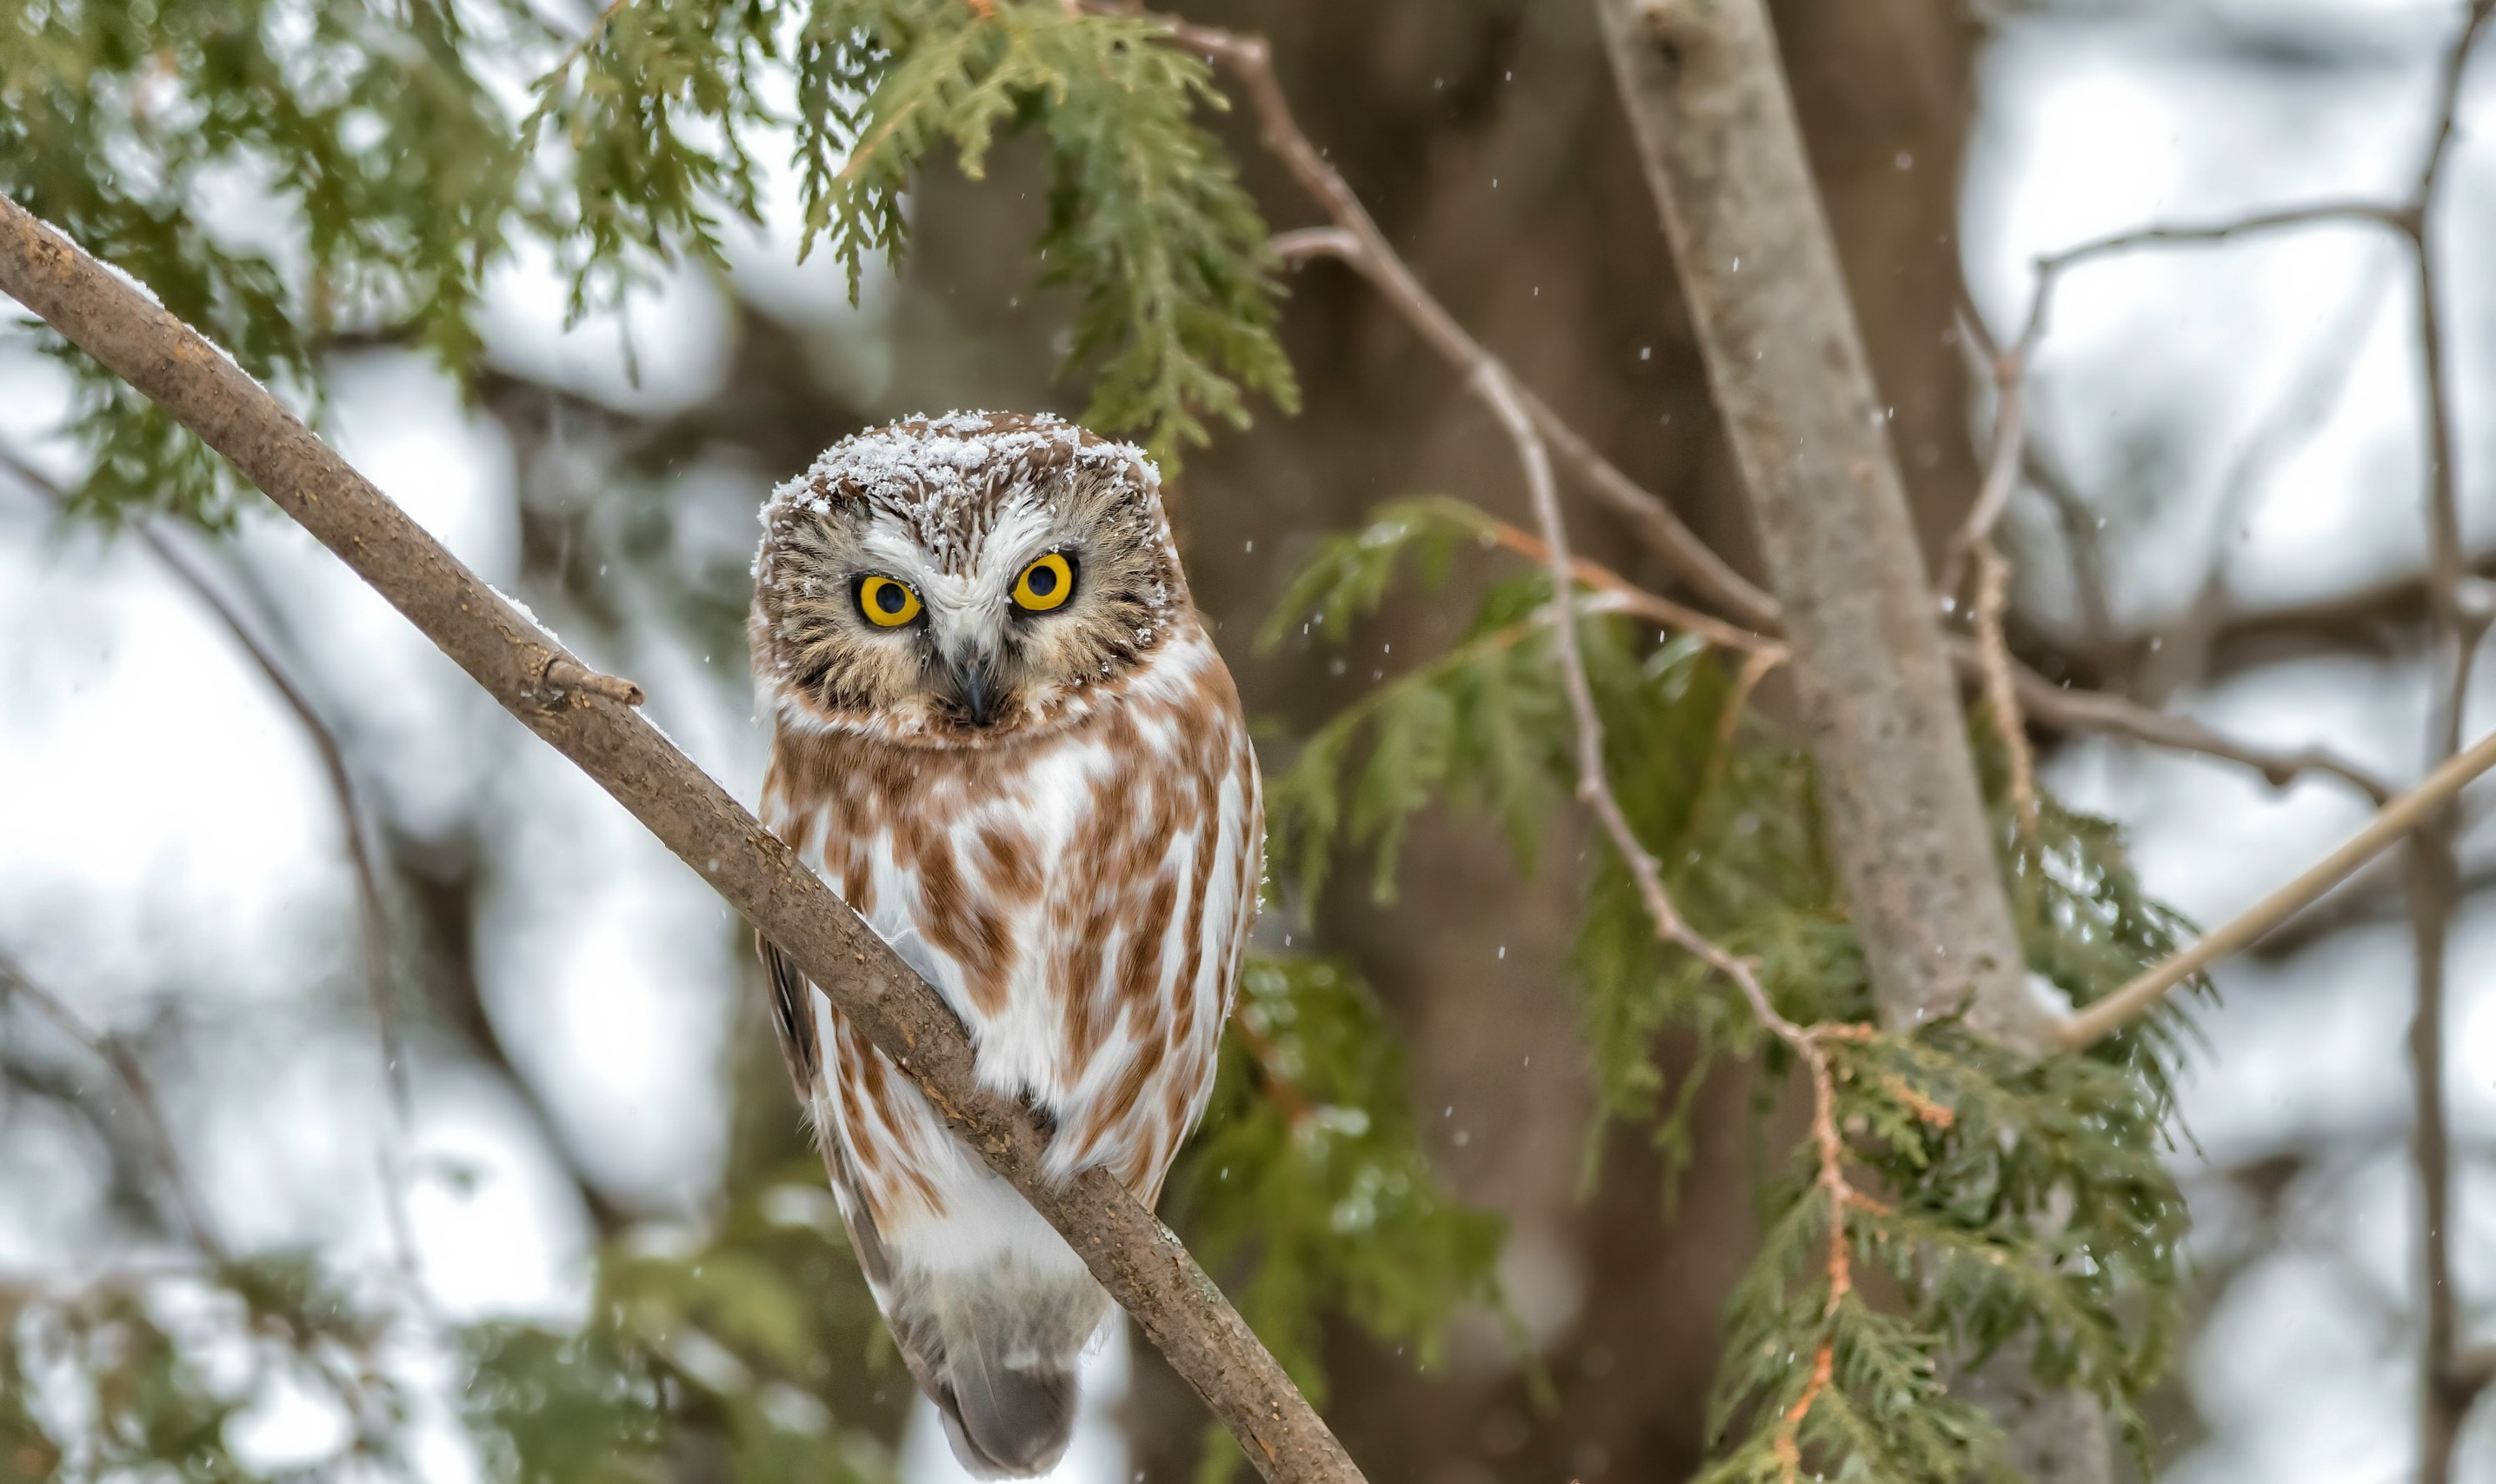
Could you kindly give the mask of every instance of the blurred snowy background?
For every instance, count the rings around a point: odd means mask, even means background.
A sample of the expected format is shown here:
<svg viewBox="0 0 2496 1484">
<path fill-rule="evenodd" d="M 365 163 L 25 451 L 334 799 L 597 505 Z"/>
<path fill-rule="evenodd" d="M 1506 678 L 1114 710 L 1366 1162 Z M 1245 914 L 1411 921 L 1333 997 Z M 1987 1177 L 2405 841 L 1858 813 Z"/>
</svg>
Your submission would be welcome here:
<svg viewBox="0 0 2496 1484">
<path fill-rule="evenodd" d="M 717 1192 L 738 1115 L 794 1123 L 774 1066 L 750 1059 L 758 1005 L 744 931 L 699 881 L 291 524 L 258 510 L 224 543 L 163 532 L 292 670 L 340 741 L 387 873 L 397 1067 L 385 1071 L 356 939 L 357 896 L 337 802 L 305 731 L 216 614 L 143 543 L 57 521 L 41 486 L 78 474 L 51 429 L 65 391 L 48 363 L 0 348 L 0 443 L 27 467 L 0 474 L 0 948 L 146 1059 L 209 1217 L 235 1249 L 309 1247 L 342 1268 L 405 1261 L 444 1316 L 577 1316 L 600 1234 L 700 1224 Z M 2064 284 L 2036 375 L 2039 453 L 2080 515 L 2030 491 L 2012 506 L 2022 622 L 2041 644 L 2132 667 L 2137 694 L 2251 740 L 2327 744 L 2396 782 L 2421 770 L 2432 674 L 2416 627 L 2424 542 L 2416 289 L 2397 242 L 2379 227 L 2342 224 L 2112 259 Z M 472 404 L 417 355 L 385 347 L 342 353 L 325 432 L 453 551 L 606 668 L 640 681 L 656 722 L 749 802 L 762 765 L 740 628 L 757 504 L 807 455 L 875 415 L 1064 394 L 996 350 L 1033 332 L 984 322 L 974 224 L 850 308 L 829 263 L 798 268 L 786 234 L 736 241 L 728 277 L 679 272 L 616 322 L 562 327 L 563 285 L 543 262 L 504 270 L 483 319 L 498 374 Z M 2414 1458 L 2417 1203 L 2408 1152 L 2410 951 L 2396 875 L 2374 872 L 2228 967 L 2184 1095 L 2204 1311 L 2167 1416 L 2168 1476 L 2200 1484 L 2396 1480 Z M 2405 193 L 2427 139 L 2431 77 L 2458 17 L 2444 0 L 2147 0 L 1995 8 L 1976 64 L 1959 222 L 1970 291 L 1997 328 L 2019 322 L 2036 254 L 2155 221 L 2201 222 L 2274 204 Z M 2205 923 L 2249 903 L 2348 832 L 2367 803 L 2335 780 L 2270 789 L 2239 767 L 2085 741 L 2052 753 L 2045 778 L 2069 802 L 2123 820 L 2149 889 Z M 0 1043 L 0 1273 L 43 1273 L 133 1256 L 135 1202 L 98 1125 L 66 1110 L 109 1086 L 62 1037 L 19 1012 Z M 2441 221 L 2470 549 L 2496 553 L 2496 77 L 2468 87 Z M 2465 841 L 2466 904 L 2453 940 L 2449 1034 L 2459 1291 L 2496 1296 L 2496 839 Z M 1228 564 L 1211 587 L 1243 624 L 1273 596 L 1266 569 L 1229 552 L 1338 519 L 1279 500 L 1202 520 L 1197 561 Z M 1103 1356 L 1105 1403 L 1067 1478 L 1123 1480 L 1123 1345 Z M 329 1420 L 273 1395 L 249 1419 L 269 1458 L 320 1455 Z M 2463 1447 L 2463 1478 L 2496 1482 L 2496 1423 L 2483 1407 Z M 921 1415 L 902 1457 L 915 1482 L 949 1476 Z M 422 1461 L 446 1484 L 477 1469 L 445 1425 Z M 2464 733 L 2496 727 L 2496 673 L 2482 673 Z"/>
</svg>

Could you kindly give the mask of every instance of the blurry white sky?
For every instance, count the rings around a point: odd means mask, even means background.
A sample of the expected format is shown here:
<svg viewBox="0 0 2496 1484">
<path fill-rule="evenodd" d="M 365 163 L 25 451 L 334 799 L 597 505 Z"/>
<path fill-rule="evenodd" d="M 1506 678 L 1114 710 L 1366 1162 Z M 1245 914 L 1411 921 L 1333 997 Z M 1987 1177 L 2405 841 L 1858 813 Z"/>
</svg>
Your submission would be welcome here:
<svg viewBox="0 0 2496 1484">
<path fill-rule="evenodd" d="M 0 489 L 0 943 L 104 1022 L 133 1028 L 169 1009 L 210 1030 L 214 1057 L 164 1090 L 224 1227 L 241 1244 L 308 1242 L 379 1259 L 388 1249 L 374 1171 L 386 1116 L 352 962 L 352 893 L 330 800 L 296 727 L 215 624 L 136 545 L 56 531 L 33 500 Z M 234 550 L 281 601 L 283 626 L 392 815 L 421 832 L 476 832 L 498 865 L 480 917 L 487 1004 L 586 1167 L 640 1207 L 697 1212 L 723 1149 L 722 1061 L 738 938 L 722 906 L 597 790 L 503 715 L 382 603 L 282 520 L 254 517 Z M 2106 263 L 2067 281 L 2039 375 L 2040 433 L 2086 490 L 2142 483 L 2157 504 L 2106 510 L 2117 616 L 2137 628 L 2172 616 L 2220 552 L 2233 591 L 2255 605 L 2312 598 L 2415 566 L 2423 547 L 2412 296 L 2397 255 L 2363 228 L 2330 228 Z M 2034 254 L 2154 220 L 2205 221 L 2257 205 L 2400 191 L 2422 145 L 2429 69 L 2459 7 L 2401 0 L 2247 1 L 2014 22 L 1988 51 L 1964 232 L 1975 292 L 1997 326 L 2021 315 Z M 2410 1456 L 2412 1342 L 2386 1329 L 2377 1306 L 2413 1286 L 2402 1036 L 2411 1001 L 2405 933 L 2391 924 L 2346 936 L 2283 967 L 2232 967 L 2187 1093 L 2189 1173 L 2315 1142 L 2345 1150 L 2330 1177 L 2298 1192 L 2299 1238 L 2235 1287 L 2189 1364 L 2215 1435 L 2175 1471 L 2193 1484 L 2392 1480 Z M 449 1314 L 577 1312 L 589 1231 L 524 1108 L 417 1045 L 410 1207 L 423 1278 Z M 2347 791 L 2315 782 L 2277 795 L 2234 768 L 2086 744 L 2054 758 L 2049 778 L 2074 802 L 2126 820 L 2151 889 L 2203 921 L 2225 916 L 2335 841 L 2363 812 Z M 332 436 L 351 458 L 490 581 L 513 587 L 519 540 L 511 448 L 419 360 L 380 354 L 342 368 Z M 726 358 L 718 292 L 691 276 L 633 311 L 640 381 L 624 376 L 612 325 L 562 331 L 562 290 L 536 259 L 503 274 L 487 298 L 494 354 L 507 365 L 643 413 L 687 405 L 715 387 Z M 2415 665 L 2343 661 L 2261 669 L 2178 703 L 2223 728 L 2282 745 L 2323 739 L 2396 777 L 2417 773 L 2426 693 Z M 2474 137 L 2496 113 L 2496 77 L 2473 89 L 2445 217 L 2471 533 L 2496 542 L 2486 474 L 2496 440 L 2496 282 L 2477 266 L 2496 214 L 2496 157 Z M 738 654 L 689 655 L 655 628 L 591 659 L 648 685 L 655 718 L 741 797 L 753 798 L 762 755 Z M 69 1131 L 18 1117 L 0 1127 L 0 1186 L 62 1192 L 41 1210 L 0 1201 L 0 1270 L 90 1252 L 103 1194 L 64 1182 L 83 1157 Z M 2496 915 L 2476 900 L 2454 942 L 2452 1087 L 2460 1137 L 2496 1139 Z M 873 318 L 848 320 L 829 263 L 794 267 L 794 241 L 776 232 L 738 248 L 749 291 L 789 319 L 856 326 L 854 365 L 875 375 Z M 0 439 L 44 460 L 60 391 L 30 356 L 0 356 Z M 2496 1198 L 2474 1167 L 2457 1222 L 2464 1291 L 2496 1294 Z M 2464 1477 L 2496 1482 L 2496 1427 L 2482 1407 Z M 1104 1433 L 1069 1476 L 1117 1479 L 1123 1455 Z M 947 1473 L 924 1429 L 907 1453 L 925 1484 Z M 2225 1192 L 2201 1184 L 2212 1243 L 2231 1233 Z M 2488 674 L 2469 729 L 2496 724 Z M 436 1453 L 446 1479 L 469 1471 L 452 1449 Z"/>
<path fill-rule="evenodd" d="M 2417 569 L 2425 548 L 2415 291 L 2404 258 L 2377 228 L 2320 227 L 2212 246 L 2138 253 L 2076 270 L 2059 291 L 2037 380 L 2040 434 L 2083 490 L 2154 490 L 2104 510 L 2118 623 L 2143 633 L 2178 616 L 2216 562 L 2237 602 L 2254 609 L 2321 597 Z M 2397 1479 L 2412 1466 L 2414 1339 L 2385 1312 L 2415 1311 L 2415 1193 L 2403 1142 L 2410 1123 L 2404 1039 L 2412 1003 L 2407 929 L 2390 922 L 2339 937 L 2283 965 L 2231 964 L 2217 975 L 2227 1000 L 2185 1089 L 2185 1114 L 2200 1147 L 2176 1156 L 2186 1175 L 2317 1144 L 2334 1152 L 2290 1195 L 2291 1240 L 2233 1287 L 2188 1361 L 2194 1392 L 2215 1435 L 2170 1475 L 2196 1484 Z M 2036 19 L 2004 30 L 1983 64 L 1984 121 L 1971 159 L 1964 232 L 1973 289 L 1996 326 L 2020 323 L 2036 255 L 2152 222 L 2199 223 L 2302 201 L 2405 197 L 2428 139 L 2431 71 L 2462 7 L 2404 0 L 2299 0 L 2295 3 L 2142 6 L 2132 19 Z M 2344 835 L 2365 811 L 2346 788 L 2315 781 L 2278 794 L 2239 768 L 2087 743 L 2055 757 L 2048 778 L 2070 802 L 2122 819 L 2150 889 L 2204 922 L 2247 905 Z M 2422 761 L 2428 678 L 2414 661 L 2275 664 L 2176 702 L 2223 730 L 2287 745 L 2324 741 L 2393 778 L 2416 778 Z M 2479 141 L 2496 111 L 2483 56 L 2466 92 L 2440 235 L 2460 414 L 2465 528 L 2477 551 L 2496 538 L 2486 475 L 2496 423 L 2481 412 L 2496 377 L 2496 294 L 2480 262 L 2496 208 L 2496 158 Z M 2449 1075 L 2456 1138 L 2469 1148 L 2454 1231 L 2461 1291 L 2485 1295 L 2496 1277 L 2496 1213 L 2483 1159 L 2496 1118 L 2496 915 L 2472 901 L 2452 942 Z M 2205 1252 L 2226 1252 L 2242 1218 L 2215 1180 L 2193 1184 Z M 2465 1448 L 2463 1478 L 2496 1480 L 2496 1427 L 2482 1407 Z M 2468 731 L 2496 725 L 2496 668 L 2482 664 Z M 2069 603 L 2068 585 L 2038 572 L 2049 610 Z"/>
</svg>

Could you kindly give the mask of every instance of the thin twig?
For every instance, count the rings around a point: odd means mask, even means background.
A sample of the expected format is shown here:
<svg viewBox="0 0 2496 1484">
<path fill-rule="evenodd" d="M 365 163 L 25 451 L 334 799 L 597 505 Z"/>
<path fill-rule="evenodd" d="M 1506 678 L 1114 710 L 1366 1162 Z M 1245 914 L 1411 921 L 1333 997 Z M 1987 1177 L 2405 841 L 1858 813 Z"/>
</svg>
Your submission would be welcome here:
<svg viewBox="0 0 2496 1484">
<path fill-rule="evenodd" d="M 1689 953 L 1732 981 L 1762 1026 L 1792 1049 L 1807 1069 L 1812 1093 L 1812 1126 L 1818 1160 L 1817 1185 L 1828 1206 L 1827 1296 L 1824 1318 L 1832 1316 L 1853 1286 L 1846 1213 L 1860 1200 L 1845 1176 L 1843 1141 L 1836 1122 L 1834 1077 L 1826 1041 L 1863 1039 L 1869 1028 L 1850 1025 L 1796 1026 L 1775 1008 L 1750 961 L 1733 954 L 1688 924 L 1672 901 L 1656 859 L 1638 841 L 1607 781 L 1603 726 L 1583 662 L 1574 617 L 1554 622 L 1553 651 L 1573 718 L 1576 752 L 1577 796 L 1595 817 L 1630 872 L 1658 940 Z M 1544 443 L 1513 380 L 1494 363 L 1478 367 L 1470 384 L 1507 429 L 1522 464 L 1545 563 L 1554 586 L 1555 611 L 1577 578 Z M 1779 1453 L 1793 1474 L 1800 1462 L 1794 1437 L 1823 1386 L 1833 1358 L 1833 1342 L 1824 1337 L 1815 1365 L 1814 1380 L 1780 1424 Z"/>
<path fill-rule="evenodd" d="M 2496 732 L 2444 763 L 2414 788 L 2392 800 L 2349 840 L 2284 885 L 2180 952 L 2064 1021 L 2056 1034 L 2066 1050 L 2085 1047 L 2147 1011 L 2173 988 L 2219 960 L 2252 943 L 2268 930 L 2316 900 L 2374 857 L 2448 808 L 2467 785 L 2496 765 Z"/>
<path fill-rule="evenodd" d="M 1631 870 L 1640 896 L 1660 936 L 1710 965 L 1734 982 L 1763 1026 L 1801 1035 L 1776 1011 L 1749 965 L 1690 928 L 1672 905 L 1654 857 L 1638 843 L 1607 780 L 1603 731 L 1573 623 L 1554 623 L 1554 654 L 1575 721 L 1578 797 L 1592 812 Z M 1513 383 L 1500 368 L 1487 366 L 1477 372 L 1473 386 L 1497 415 L 1516 446 L 1525 472 L 1546 563 L 1558 595 L 1567 593 L 1577 578 L 1558 510 L 1547 451 Z"/>
<path fill-rule="evenodd" d="M 1660 558 L 1700 592 L 1753 627 L 1771 625 L 1778 611 L 1774 598 L 1736 572 L 1690 530 L 1661 498 L 1632 480 L 1522 385 L 1420 284 L 1350 186 L 1302 132 L 1273 67 L 1271 47 L 1264 38 L 1204 26 L 1165 15 L 1152 15 L 1175 47 L 1213 59 L 1236 77 L 1260 124 L 1261 139 L 1334 223 L 1334 227 L 1283 233 L 1272 243 L 1278 255 L 1293 263 L 1319 256 L 1338 257 L 1371 282 L 1426 343 L 1469 378 L 1490 365 L 1513 387 L 1516 400 L 1552 452 Z M 1084 11 L 1131 17 L 1139 13 L 1115 0 L 1082 0 Z"/>
<path fill-rule="evenodd" d="M 231 1260 L 189 1179 L 151 1080 L 141 1063 L 118 1037 L 95 1029 L 61 1000 L 33 981 L 12 958 L 0 952 L 0 998 L 21 998 L 47 1020 L 104 1064 L 130 1100 L 158 1162 L 182 1231 L 191 1245 L 213 1264 L 222 1265 Z"/>
<path fill-rule="evenodd" d="M 1962 563 L 1973 559 L 1978 576 L 1971 613 L 1990 716 L 2006 755 L 2011 797 L 2022 840 L 2034 843 L 2040 827 L 2034 777 L 2034 756 L 2018 701 L 2004 621 L 2009 602 L 2011 568 L 1993 538 L 1993 530 L 2020 475 L 2026 428 L 2026 374 L 2029 360 L 2044 332 L 2046 297 L 2038 294 L 2018 342 L 2006 351 L 1995 345 L 1977 315 L 1962 309 L 1958 322 L 1962 336 L 1984 353 L 1997 396 L 1992 443 L 1980 494 L 1953 541 L 1942 585 L 1945 610 L 1958 583 Z"/>
<path fill-rule="evenodd" d="M 2037 259 L 2036 267 L 2042 279 L 2050 280 L 2082 263 L 2148 247 L 2215 244 L 2242 236 L 2285 229 L 2351 222 L 2379 224 L 2406 233 L 2411 231 L 2415 213 L 2410 206 L 2374 201 L 2345 201 L 2321 202 L 2200 225 L 2162 225 L 2131 230 L 2084 242 Z"/>
<path fill-rule="evenodd" d="M 2041 292 L 2034 299 L 2020 336 L 2008 350 L 1998 346 L 1972 306 L 1961 305 L 1956 322 L 1961 338 L 1983 356 L 1997 396 L 1991 447 L 1978 497 L 1951 541 L 1940 591 L 1947 596 L 1955 592 L 1965 564 L 1977 545 L 1989 538 L 2021 476 L 2026 440 L 2026 372 L 2044 331 L 2048 297 Z"/>
<path fill-rule="evenodd" d="M 2450 1257 L 2451 1142 L 2446 1093 L 2444 1021 L 2450 925 L 2458 901 L 2454 810 L 2449 797 L 2422 814 L 2411 844 L 2411 908 L 2417 997 L 2409 1042 L 2414 1077 L 2414 1159 L 2421 1190 L 2422 1394 L 2419 1477 L 2422 1484 L 2448 1484 L 2462 1426 L 2480 1389 L 2455 1375 L 2460 1311 Z M 2420 168 L 2405 229 L 2415 257 L 2427 448 L 2428 606 L 2450 668 L 2428 724 L 2428 755 L 2442 772 L 2456 767 L 2471 668 L 2491 615 L 2462 597 L 2467 559 L 2460 524 L 2457 446 L 2442 304 L 2443 291 L 2430 228 L 2454 134 L 2461 81 L 2475 45 L 2496 10 L 2496 0 L 2475 0 L 2438 73 L 2433 137 Z"/>
<path fill-rule="evenodd" d="M 1782 641 L 1734 626 L 1640 588 L 1607 568 L 1585 558 L 1572 557 L 1569 571 L 1576 582 L 1614 598 L 1617 610 L 1644 617 L 1668 630 L 1693 634 L 1714 645 L 1782 662 L 1789 654 Z M 1549 549 L 1539 537 L 1460 502 L 1451 500 L 1448 505 L 1492 542 L 1545 567 L 1550 561 Z"/>
<path fill-rule="evenodd" d="M 2284 788 L 2306 774 L 2330 774 L 2356 787 L 2379 807 L 2394 796 L 2393 787 L 2371 770 L 2322 746 L 2285 752 L 2240 742 L 2191 719 L 2155 710 L 2108 692 L 2061 688 L 2026 665 L 2014 665 L 2011 674 L 2027 720 L 2049 730 L 2121 736 L 2152 746 L 2201 755 L 2254 768 L 2274 788 Z M 1965 673 L 1980 674 L 1982 659 L 1975 640 L 1953 636 L 1948 641 L 1953 663 Z"/>
<path fill-rule="evenodd" d="M 1973 622 L 1989 714 L 2005 754 L 2009 791 L 2021 839 L 2033 843 L 2039 835 L 2040 818 L 2034 776 L 2034 755 L 2018 699 L 2003 620 L 2008 602 L 2011 568 L 1989 537 L 1980 537 L 1974 547 L 1977 576 Z"/>
</svg>

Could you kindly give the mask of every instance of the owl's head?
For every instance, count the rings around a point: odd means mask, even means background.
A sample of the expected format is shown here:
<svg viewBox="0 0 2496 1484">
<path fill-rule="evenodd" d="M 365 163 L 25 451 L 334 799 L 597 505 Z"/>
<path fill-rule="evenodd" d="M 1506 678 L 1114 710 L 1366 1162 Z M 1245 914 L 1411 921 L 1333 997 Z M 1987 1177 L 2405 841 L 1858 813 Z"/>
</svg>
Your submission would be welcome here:
<svg viewBox="0 0 2496 1484">
<path fill-rule="evenodd" d="M 931 746 L 980 746 L 1061 725 L 1138 670 L 1193 617 L 1151 464 L 1136 447 L 1107 441 L 1052 417 L 960 412 L 937 418 L 914 417 L 852 437 L 827 450 L 806 474 L 778 488 L 764 508 L 749 634 L 758 688 L 785 724 L 851 730 Z"/>
</svg>

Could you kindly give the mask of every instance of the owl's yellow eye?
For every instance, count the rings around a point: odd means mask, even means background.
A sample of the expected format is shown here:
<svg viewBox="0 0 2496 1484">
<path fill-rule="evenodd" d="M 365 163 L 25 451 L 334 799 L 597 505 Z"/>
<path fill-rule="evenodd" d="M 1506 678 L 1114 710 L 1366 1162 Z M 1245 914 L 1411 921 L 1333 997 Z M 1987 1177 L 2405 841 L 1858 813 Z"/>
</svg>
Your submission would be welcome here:
<svg viewBox="0 0 2496 1484">
<path fill-rule="evenodd" d="M 1040 612 L 1058 608 L 1071 597 L 1074 586 L 1073 565 L 1065 554 L 1052 552 L 1042 556 L 1026 567 L 1017 577 L 1012 595 L 1016 605 L 1025 611 Z"/>
<path fill-rule="evenodd" d="M 895 628 L 910 623 L 921 610 L 920 599 L 908 585 L 877 574 L 860 579 L 857 594 L 859 611 L 871 623 L 882 628 Z"/>
</svg>

